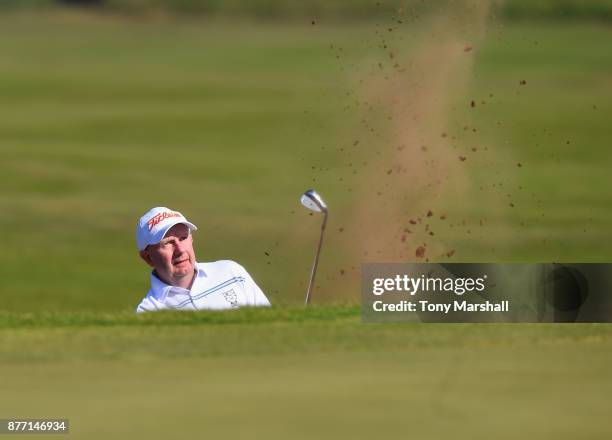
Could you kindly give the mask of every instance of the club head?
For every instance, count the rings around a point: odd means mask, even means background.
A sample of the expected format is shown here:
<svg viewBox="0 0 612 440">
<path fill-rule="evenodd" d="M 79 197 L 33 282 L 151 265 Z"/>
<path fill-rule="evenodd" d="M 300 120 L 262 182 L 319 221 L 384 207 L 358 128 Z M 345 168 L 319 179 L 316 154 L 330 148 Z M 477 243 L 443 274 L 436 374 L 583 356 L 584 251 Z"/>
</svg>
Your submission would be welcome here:
<svg viewBox="0 0 612 440">
<path fill-rule="evenodd" d="M 302 205 L 309 209 L 313 211 L 327 213 L 327 205 L 318 193 L 314 189 L 310 189 L 302 195 L 301 200 Z"/>
</svg>

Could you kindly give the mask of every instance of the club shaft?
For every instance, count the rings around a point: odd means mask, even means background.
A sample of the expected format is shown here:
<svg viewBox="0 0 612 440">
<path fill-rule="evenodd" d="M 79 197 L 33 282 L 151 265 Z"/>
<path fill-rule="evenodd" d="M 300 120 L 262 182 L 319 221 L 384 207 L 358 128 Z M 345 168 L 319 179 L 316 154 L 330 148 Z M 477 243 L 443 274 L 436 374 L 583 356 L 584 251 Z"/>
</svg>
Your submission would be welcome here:
<svg viewBox="0 0 612 440">
<path fill-rule="evenodd" d="M 305 301 L 305 305 L 309 304 L 311 299 L 311 295 L 314 285 L 318 262 L 323 240 L 324 232 L 326 226 L 327 220 L 327 212 L 325 212 L 321 228 L 321 232 L 316 253 L 313 264 L 311 274 L 308 288 Z"/>
</svg>

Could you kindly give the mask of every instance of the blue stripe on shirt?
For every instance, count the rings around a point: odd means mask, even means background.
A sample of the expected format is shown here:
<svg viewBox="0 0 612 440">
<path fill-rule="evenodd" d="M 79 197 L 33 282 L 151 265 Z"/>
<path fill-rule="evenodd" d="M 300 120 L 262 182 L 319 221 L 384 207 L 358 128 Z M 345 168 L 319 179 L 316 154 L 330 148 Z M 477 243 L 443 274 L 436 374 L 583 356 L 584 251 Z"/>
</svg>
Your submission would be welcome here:
<svg viewBox="0 0 612 440">
<path fill-rule="evenodd" d="M 234 277 L 226 281 L 203 292 L 199 293 L 187 300 L 176 305 L 171 307 L 177 309 L 178 309 L 194 301 L 209 295 L 232 284 L 239 282 L 244 282 L 245 278 L 240 276 L 238 277 Z"/>
</svg>

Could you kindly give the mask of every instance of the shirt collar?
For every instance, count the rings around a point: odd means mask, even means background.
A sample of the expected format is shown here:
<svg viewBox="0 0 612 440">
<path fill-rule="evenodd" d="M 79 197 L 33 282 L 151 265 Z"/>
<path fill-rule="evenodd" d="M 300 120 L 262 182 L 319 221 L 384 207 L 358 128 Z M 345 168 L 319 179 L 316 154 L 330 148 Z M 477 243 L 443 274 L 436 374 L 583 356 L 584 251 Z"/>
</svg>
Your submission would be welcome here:
<svg viewBox="0 0 612 440">
<path fill-rule="evenodd" d="M 151 291 L 155 297 L 157 299 L 162 302 L 164 301 L 168 293 L 172 289 L 178 289 L 187 290 L 176 286 L 169 285 L 164 282 L 156 275 L 155 270 L 152 270 L 150 277 Z M 192 285 L 192 289 L 196 285 L 197 279 L 203 277 L 208 277 L 204 269 L 202 264 L 196 262 L 195 267 L 196 277 Z"/>
</svg>

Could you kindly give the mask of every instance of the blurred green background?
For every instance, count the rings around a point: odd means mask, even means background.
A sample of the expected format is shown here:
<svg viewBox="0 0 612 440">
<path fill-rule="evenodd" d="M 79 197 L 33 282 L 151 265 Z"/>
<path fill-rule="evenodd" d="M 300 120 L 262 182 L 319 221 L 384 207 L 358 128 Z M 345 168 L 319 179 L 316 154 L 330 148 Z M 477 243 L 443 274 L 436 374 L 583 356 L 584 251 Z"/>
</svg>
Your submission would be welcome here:
<svg viewBox="0 0 612 440">
<path fill-rule="evenodd" d="M 412 261 L 418 245 L 428 245 L 430 261 L 610 261 L 612 191 L 608 182 L 611 103 L 610 1 L 475 2 L 314 2 L 118 1 L 95 2 L 4 1 L 0 20 L 0 181 L 6 249 L 0 256 L 5 310 L 132 310 L 148 289 L 148 270 L 138 257 L 134 244 L 134 226 L 139 216 L 152 206 L 167 206 L 182 211 L 199 226 L 195 245 L 199 260 L 234 259 L 245 265 L 275 304 L 296 304 L 303 299 L 320 222 L 298 205 L 299 194 L 313 186 L 329 201 L 331 215 L 318 278 L 318 301 L 356 301 L 359 290 L 359 265 L 365 261 Z M 435 215 L 426 227 L 408 223 L 432 208 Z M 412 139 L 401 157 L 396 154 L 406 135 Z M 396 102 L 418 110 L 392 110 Z M 403 169 L 414 176 L 406 178 L 390 172 Z M 421 148 L 437 152 L 433 159 L 423 156 Z"/>
<path fill-rule="evenodd" d="M 290 1 L 111 0 L 92 2 L 37 0 L 0 0 L 0 185 L 5 251 L 0 253 L 2 307 L 0 313 L 0 416 L 70 418 L 73 438 L 168 437 L 364 438 L 407 435 L 423 438 L 609 438 L 612 332 L 609 325 L 380 325 L 360 323 L 358 307 L 317 304 L 358 302 L 360 263 L 369 261 L 610 262 L 612 191 L 609 181 L 612 104 L 612 4 L 608 1 Z M 148 289 L 148 269 L 137 255 L 134 236 L 137 217 L 156 204 L 178 209 L 200 227 L 194 243 L 199 261 L 234 258 L 247 268 L 276 306 L 271 309 L 176 315 L 133 316 L 133 311 Z M 321 220 L 298 205 L 301 192 L 315 186 L 332 209 L 312 309 L 301 308 Z M 421 259 L 415 253 L 420 245 L 427 250 Z"/>
</svg>

